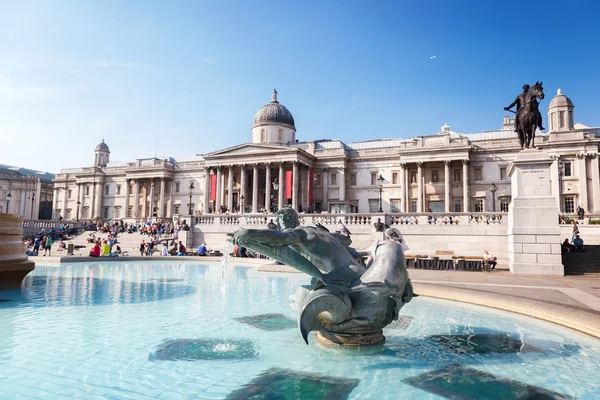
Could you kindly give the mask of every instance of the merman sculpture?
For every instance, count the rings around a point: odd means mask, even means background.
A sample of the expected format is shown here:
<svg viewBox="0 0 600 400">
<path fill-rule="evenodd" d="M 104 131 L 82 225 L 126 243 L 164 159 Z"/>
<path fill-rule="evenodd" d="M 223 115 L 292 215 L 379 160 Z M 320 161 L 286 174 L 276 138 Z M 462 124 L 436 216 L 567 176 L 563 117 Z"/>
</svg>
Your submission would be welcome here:
<svg viewBox="0 0 600 400">
<path fill-rule="evenodd" d="M 388 239 L 375 242 L 368 250 L 360 251 L 350 247 L 351 239 L 345 235 L 330 232 L 323 227 L 300 226 L 296 211 L 291 208 L 283 208 L 276 213 L 279 229 L 241 229 L 230 235 L 232 242 L 279 261 L 313 277 L 310 286 L 301 286 L 295 294 L 292 306 L 299 312 L 298 325 L 304 341 L 308 344 L 308 334 L 314 330 L 318 331 L 316 338 L 322 342 L 356 346 L 379 344 L 385 340 L 382 329 L 396 319 L 402 306 L 410 301 L 414 295 L 406 267 L 402 241 L 397 230 L 389 229 L 385 232 Z M 363 255 L 371 255 L 366 267 L 359 261 Z"/>
</svg>

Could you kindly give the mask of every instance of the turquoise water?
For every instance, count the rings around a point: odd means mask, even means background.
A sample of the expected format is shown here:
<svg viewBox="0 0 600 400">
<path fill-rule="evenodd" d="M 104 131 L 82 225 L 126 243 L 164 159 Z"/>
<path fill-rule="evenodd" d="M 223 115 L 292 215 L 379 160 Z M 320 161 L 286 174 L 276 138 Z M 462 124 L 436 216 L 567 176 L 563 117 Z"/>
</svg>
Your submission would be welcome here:
<svg viewBox="0 0 600 400">
<path fill-rule="evenodd" d="M 342 351 L 318 346 L 311 335 L 306 347 L 295 325 L 296 315 L 289 306 L 289 298 L 307 278 L 299 274 L 258 273 L 254 267 L 212 264 L 146 262 L 142 263 L 87 263 L 37 267 L 22 290 L 0 291 L 0 399 L 57 399 L 72 398 L 95 399 L 246 399 L 439 399 L 450 398 L 473 399 L 596 399 L 600 398 L 600 342 L 557 326 L 508 313 L 452 302 L 418 297 L 401 310 L 402 318 L 384 330 L 387 340 L 382 350 L 375 352 Z"/>
</svg>

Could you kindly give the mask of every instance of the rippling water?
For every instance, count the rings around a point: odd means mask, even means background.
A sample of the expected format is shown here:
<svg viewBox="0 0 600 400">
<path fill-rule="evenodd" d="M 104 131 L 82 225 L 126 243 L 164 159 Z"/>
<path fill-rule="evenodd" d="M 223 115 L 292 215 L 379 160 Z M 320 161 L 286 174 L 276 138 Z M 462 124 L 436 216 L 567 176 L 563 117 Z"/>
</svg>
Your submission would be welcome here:
<svg viewBox="0 0 600 400">
<path fill-rule="evenodd" d="M 297 317 L 288 305 L 290 295 L 308 279 L 299 274 L 260 274 L 252 267 L 239 266 L 231 259 L 228 265 L 160 262 L 66 264 L 59 267 L 37 266 L 22 290 L 0 291 L 0 399 L 38 398 L 133 399 L 176 399 L 273 398 L 428 399 L 463 398 L 559 398 L 600 399 L 600 342 L 560 327 L 508 313 L 456 303 L 418 297 L 402 309 L 402 318 L 385 330 L 386 345 L 378 351 L 344 351 L 318 346 L 312 336 L 307 347 L 293 323 Z"/>
</svg>

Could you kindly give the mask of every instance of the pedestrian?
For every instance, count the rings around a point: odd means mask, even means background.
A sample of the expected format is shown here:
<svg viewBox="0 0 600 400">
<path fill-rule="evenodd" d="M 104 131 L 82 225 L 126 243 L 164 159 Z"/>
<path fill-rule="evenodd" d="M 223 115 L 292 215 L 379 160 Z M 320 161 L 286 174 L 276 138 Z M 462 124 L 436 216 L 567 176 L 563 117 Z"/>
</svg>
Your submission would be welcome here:
<svg viewBox="0 0 600 400">
<path fill-rule="evenodd" d="M 145 254 L 146 248 L 145 242 L 143 239 L 142 241 L 139 248 L 140 254 L 142 256 L 146 255 Z"/>
<path fill-rule="evenodd" d="M 53 242 L 50 234 L 46 238 L 44 249 L 44 256 L 46 256 L 46 252 L 48 252 L 48 256 L 51 256 L 51 247 Z"/>
</svg>

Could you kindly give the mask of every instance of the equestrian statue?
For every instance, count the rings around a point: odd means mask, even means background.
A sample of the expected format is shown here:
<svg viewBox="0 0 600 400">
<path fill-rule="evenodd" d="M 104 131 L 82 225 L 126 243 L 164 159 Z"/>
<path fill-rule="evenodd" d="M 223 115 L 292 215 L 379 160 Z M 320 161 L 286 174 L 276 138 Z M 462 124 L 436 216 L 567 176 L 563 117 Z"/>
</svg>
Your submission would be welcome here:
<svg viewBox="0 0 600 400">
<path fill-rule="evenodd" d="M 515 100 L 508 106 L 503 109 L 515 113 L 515 132 L 517 132 L 521 149 L 534 147 L 535 130 L 539 127 L 540 131 L 545 129 L 542 125 L 542 118 L 539 109 L 539 103 L 536 99 L 544 99 L 542 82 L 537 82 L 531 88 L 528 84 L 522 85 L 523 93 L 517 96 Z M 516 112 L 510 109 L 516 105 Z"/>
</svg>

